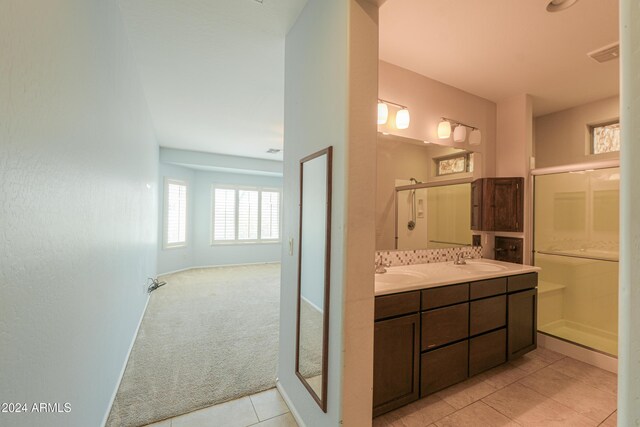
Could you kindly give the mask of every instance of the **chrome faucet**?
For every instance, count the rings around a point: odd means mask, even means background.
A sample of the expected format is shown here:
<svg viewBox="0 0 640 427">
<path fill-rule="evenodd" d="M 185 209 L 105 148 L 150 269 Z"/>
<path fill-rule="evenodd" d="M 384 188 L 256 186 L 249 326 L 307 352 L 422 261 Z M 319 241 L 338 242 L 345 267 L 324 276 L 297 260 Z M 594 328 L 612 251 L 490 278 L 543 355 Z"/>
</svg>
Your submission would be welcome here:
<svg viewBox="0 0 640 427">
<path fill-rule="evenodd" d="M 377 261 L 375 263 L 375 273 L 378 274 L 383 274 L 387 272 L 386 268 L 390 267 L 390 263 L 384 263 L 382 260 L 382 256 L 379 256 Z"/>
<path fill-rule="evenodd" d="M 466 259 L 469 259 L 469 257 L 465 257 L 465 253 L 463 252 L 459 252 L 456 256 L 456 260 L 454 261 L 454 265 L 466 265 Z"/>
</svg>

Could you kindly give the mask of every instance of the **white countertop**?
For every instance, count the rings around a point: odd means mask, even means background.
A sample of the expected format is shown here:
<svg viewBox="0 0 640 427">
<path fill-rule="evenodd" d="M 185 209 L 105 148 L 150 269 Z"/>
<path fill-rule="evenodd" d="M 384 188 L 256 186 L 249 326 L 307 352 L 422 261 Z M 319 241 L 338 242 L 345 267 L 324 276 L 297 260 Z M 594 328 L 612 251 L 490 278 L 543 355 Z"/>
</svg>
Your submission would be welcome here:
<svg viewBox="0 0 640 427">
<path fill-rule="evenodd" d="M 540 271 L 540 267 L 510 263 L 488 259 L 473 259 L 466 261 L 468 265 L 455 265 L 451 262 L 416 264 L 403 266 L 389 267 L 385 273 L 375 275 L 375 295 L 377 296 L 454 284 L 527 273 Z"/>
</svg>

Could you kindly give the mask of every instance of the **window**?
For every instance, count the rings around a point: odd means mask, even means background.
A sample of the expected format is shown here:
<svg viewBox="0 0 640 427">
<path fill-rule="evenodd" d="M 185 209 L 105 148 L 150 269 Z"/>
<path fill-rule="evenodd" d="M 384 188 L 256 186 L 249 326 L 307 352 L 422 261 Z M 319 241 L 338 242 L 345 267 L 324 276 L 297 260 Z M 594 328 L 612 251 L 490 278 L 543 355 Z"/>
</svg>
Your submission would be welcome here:
<svg viewBox="0 0 640 427">
<path fill-rule="evenodd" d="M 212 244 L 273 242 L 280 240 L 280 191 L 272 189 L 216 186 L 212 187 Z"/>
<path fill-rule="evenodd" d="M 594 126 L 590 126 L 591 154 L 600 154 L 612 152 L 620 152 L 620 126 L 619 122 L 612 122 L 614 123 L 603 124 Z"/>
<path fill-rule="evenodd" d="M 468 172 L 472 172 L 473 168 L 470 153 L 464 153 L 458 155 L 443 157 L 434 159 L 436 170 L 436 175 L 438 176 L 461 173 Z"/>
<path fill-rule="evenodd" d="M 167 178 L 165 181 L 165 217 L 164 232 L 165 238 L 164 240 L 165 248 L 173 248 L 186 246 L 187 199 L 187 186 L 186 182 Z"/>
</svg>

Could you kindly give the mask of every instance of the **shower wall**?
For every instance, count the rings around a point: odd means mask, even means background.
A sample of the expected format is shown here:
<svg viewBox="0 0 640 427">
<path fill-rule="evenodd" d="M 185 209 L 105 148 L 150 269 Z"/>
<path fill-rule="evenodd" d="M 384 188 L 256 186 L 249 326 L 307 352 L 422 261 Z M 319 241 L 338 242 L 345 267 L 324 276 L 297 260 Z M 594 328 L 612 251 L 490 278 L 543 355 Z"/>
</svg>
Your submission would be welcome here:
<svg viewBox="0 0 640 427">
<path fill-rule="evenodd" d="M 617 340 L 619 196 L 619 168 L 602 169 L 540 176 L 535 176 L 535 204 L 534 233 L 535 265 L 541 267 L 539 293 L 538 330 L 613 355 L 617 354 Z"/>
</svg>

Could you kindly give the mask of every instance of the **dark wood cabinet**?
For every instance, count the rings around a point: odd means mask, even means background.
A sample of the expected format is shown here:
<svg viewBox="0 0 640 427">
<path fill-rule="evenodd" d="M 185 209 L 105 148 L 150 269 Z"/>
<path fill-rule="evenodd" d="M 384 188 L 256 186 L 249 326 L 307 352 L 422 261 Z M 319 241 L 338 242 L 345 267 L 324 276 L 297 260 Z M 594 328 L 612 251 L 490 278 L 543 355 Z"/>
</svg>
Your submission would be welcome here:
<svg viewBox="0 0 640 427">
<path fill-rule="evenodd" d="M 523 232 L 523 225 L 524 213 L 523 207 L 524 201 L 524 178 L 518 177 L 508 177 L 504 178 L 482 178 L 471 183 L 471 229 L 479 231 Z"/>
<path fill-rule="evenodd" d="M 419 398 L 420 328 L 420 313 L 413 314 L 376 322 L 374 329 L 374 374 L 373 415 L 376 416 L 407 404 Z"/>
<path fill-rule="evenodd" d="M 508 359 L 511 360 L 517 358 L 537 347 L 537 326 L 536 322 L 537 306 L 537 288 L 527 290 L 514 293 L 508 295 Z"/>
<path fill-rule="evenodd" d="M 536 348 L 536 322 L 537 272 L 464 283 L 460 283 L 407 292 L 376 297 L 375 304 L 374 351 L 374 377 L 373 412 L 374 416 L 390 411 L 518 357 Z"/>
<path fill-rule="evenodd" d="M 421 359 L 421 397 L 423 397 L 443 389 L 449 386 L 465 380 L 468 376 L 468 342 L 467 340 L 428 352 L 422 354 Z"/>
</svg>

